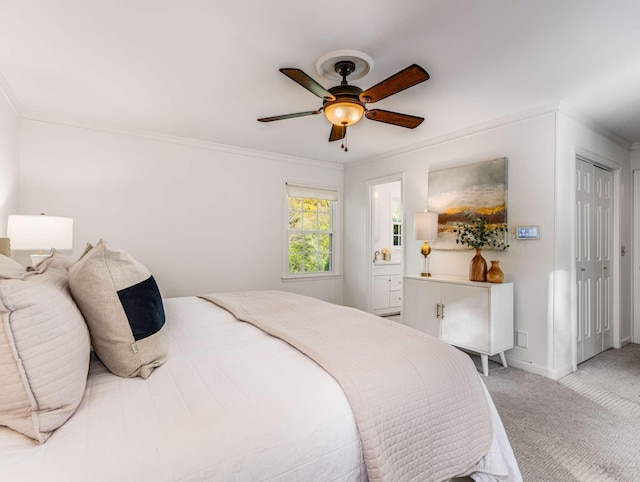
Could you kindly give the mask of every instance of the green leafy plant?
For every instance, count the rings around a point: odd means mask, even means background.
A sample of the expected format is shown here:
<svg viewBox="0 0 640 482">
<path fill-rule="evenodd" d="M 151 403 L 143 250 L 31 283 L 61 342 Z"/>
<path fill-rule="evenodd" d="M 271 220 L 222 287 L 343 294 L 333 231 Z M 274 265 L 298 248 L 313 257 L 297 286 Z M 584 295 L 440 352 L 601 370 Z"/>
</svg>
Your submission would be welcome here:
<svg viewBox="0 0 640 482">
<path fill-rule="evenodd" d="M 481 249 L 486 247 L 490 247 L 496 249 L 506 250 L 509 246 L 507 242 L 506 234 L 508 230 L 506 223 L 495 225 L 487 223 L 487 216 L 475 216 L 469 212 L 465 212 L 465 216 L 469 221 L 465 223 L 458 223 L 456 228 L 452 229 L 456 236 L 456 244 L 464 245 L 476 249 Z"/>
</svg>

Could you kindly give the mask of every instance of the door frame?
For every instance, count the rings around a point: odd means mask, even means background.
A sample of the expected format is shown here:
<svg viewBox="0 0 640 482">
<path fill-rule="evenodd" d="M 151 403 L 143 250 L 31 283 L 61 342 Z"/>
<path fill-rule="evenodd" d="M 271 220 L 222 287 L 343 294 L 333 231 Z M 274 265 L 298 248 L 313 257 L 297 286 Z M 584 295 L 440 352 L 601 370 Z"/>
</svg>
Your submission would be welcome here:
<svg viewBox="0 0 640 482">
<path fill-rule="evenodd" d="M 572 221 L 572 246 L 571 251 L 572 259 L 571 264 L 572 268 L 571 285 L 572 300 L 571 309 L 572 313 L 571 334 L 572 368 L 577 372 L 577 340 L 578 326 L 576 281 L 578 276 L 575 256 L 575 252 L 578 233 L 575 209 L 576 201 L 576 177 L 577 160 L 581 160 L 612 172 L 613 176 L 612 208 L 613 212 L 612 219 L 612 272 L 611 276 L 612 282 L 612 314 L 613 348 L 621 348 L 620 307 L 620 290 L 621 262 L 620 257 L 621 235 L 621 167 L 618 163 L 585 149 L 576 146 L 574 150 L 572 170 L 573 174 L 572 207 L 573 212 Z"/>
<path fill-rule="evenodd" d="M 402 255 L 401 272 L 404 277 L 405 271 L 405 256 L 406 232 L 405 193 L 405 174 L 402 172 L 368 180 L 365 182 L 367 196 L 366 215 L 366 249 L 365 253 L 366 257 L 366 311 L 373 314 L 373 264 L 372 260 L 373 244 L 372 230 L 374 223 L 373 219 L 375 202 L 374 193 L 375 186 L 392 182 L 400 181 L 401 191 L 402 219 L 402 224 L 404 235 L 401 249 Z"/>
</svg>

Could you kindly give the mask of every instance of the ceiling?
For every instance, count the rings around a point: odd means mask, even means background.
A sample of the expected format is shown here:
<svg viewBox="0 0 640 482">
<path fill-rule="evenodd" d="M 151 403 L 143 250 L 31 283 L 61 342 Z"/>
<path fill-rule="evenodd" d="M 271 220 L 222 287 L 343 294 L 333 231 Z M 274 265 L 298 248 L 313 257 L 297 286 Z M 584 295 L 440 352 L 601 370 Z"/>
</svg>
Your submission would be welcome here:
<svg viewBox="0 0 640 482">
<path fill-rule="evenodd" d="M 49 119 L 108 128 L 139 130 L 312 159 L 346 163 L 377 156 L 561 100 L 630 143 L 640 143 L 640 3 L 636 0 L 406 0 L 398 3 L 385 0 L 353 0 L 320 4 L 295 0 L 250 1 L 172 0 L 0 0 L 0 83 L 24 118 Z M 414 62 L 426 68 L 432 79 L 368 107 L 424 116 L 426 121 L 414 130 L 364 120 L 349 129 L 349 152 L 342 152 L 338 142 L 327 143 L 331 124 L 319 115 L 262 124 L 256 118 L 318 109 L 323 101 L 278 72 L 281 67 L 299 67 L 328 89 L 336 83 L 319 76 L 315 67 L 318 57 L 337 49 L 356 49 L 373 57 L 373 71 L 353 84 L 366 89 Z"/>
</svg>

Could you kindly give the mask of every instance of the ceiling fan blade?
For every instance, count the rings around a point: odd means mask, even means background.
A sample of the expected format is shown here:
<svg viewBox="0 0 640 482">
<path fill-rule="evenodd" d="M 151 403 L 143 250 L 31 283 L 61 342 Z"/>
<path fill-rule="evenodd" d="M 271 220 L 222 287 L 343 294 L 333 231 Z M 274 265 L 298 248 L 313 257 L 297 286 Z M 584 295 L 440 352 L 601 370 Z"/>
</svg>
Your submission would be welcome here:
<svg viewBox="0 0 640 482">
<path fill-rule="evenodd" d="M 293 68 L 281 68 L 280 71 L 291 79 L 317 96 L 325 100 L 335 100 L 335 96 L 332 94 L 304 72 L 302 70 Z"/>
<path fill-rule="evenodd" d="M 329 142 L 340 140 L 344 138 L 346 134 L 347 126 L 339 126 L 332 124 L 331 133 L 330 132 Z"/>
<path fill-rule="evenodd" d="M 369 103 L 373 103 L 404 90 L 429 79 L 429 74 L 421 67 L 416 64 L 412 65 L 400 71 L 361 93 L 359 97 L 362 102 Z"/>
<path fill-rule="evenodd" d="M 313 115 L 321 113 L 322 109 L 314 111 L 308 111 L 302 112 L 283 115 L 268 117 L 256 119 L 259 121 L 262 122 L 269 122 L 287 119 L 306 116 Z"/>
<path fill-rule="evenodd" d="M 377 109 L 374 109 L 366 111 L 365 115 L 367 119 L 399 126 L 412 129 L 421 124 L 425 119 L 421 117 L 398 113 Z"/>
</svg>

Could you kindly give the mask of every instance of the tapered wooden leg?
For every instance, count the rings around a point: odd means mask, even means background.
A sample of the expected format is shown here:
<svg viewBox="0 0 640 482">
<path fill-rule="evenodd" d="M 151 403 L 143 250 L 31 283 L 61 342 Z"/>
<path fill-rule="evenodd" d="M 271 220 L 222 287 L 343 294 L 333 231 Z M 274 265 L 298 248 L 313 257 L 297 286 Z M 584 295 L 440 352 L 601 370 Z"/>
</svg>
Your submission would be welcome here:
<svg viewBox="0 0 640 482">
<path fill-rule="evenodd" d="M 507 368 L 508 367 L 507 365 L 506 358 L 504 352 L 500 352 L 499 354 L 501 362 L 502 362 L 503 366 L 503 367 Z"/>
<path fill-rule="evenodd" d="M 488 370 L 488 355 L 485 355 L 481 354 L 481 358 L 482 368 L 484 376 L 488 376 L 489 375 Z"/>
</svg>

